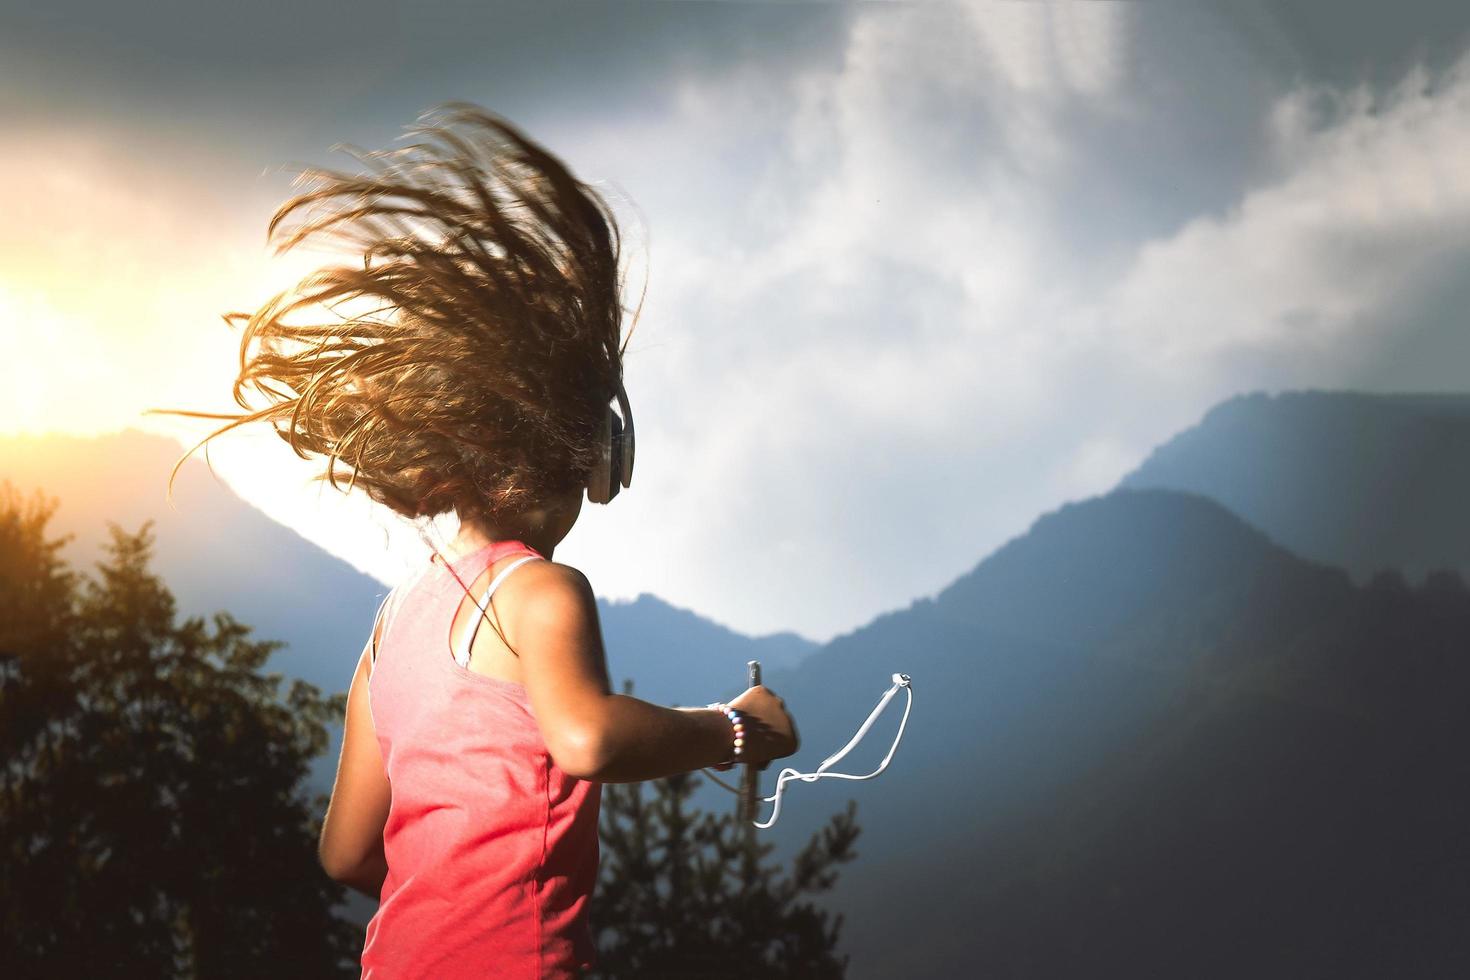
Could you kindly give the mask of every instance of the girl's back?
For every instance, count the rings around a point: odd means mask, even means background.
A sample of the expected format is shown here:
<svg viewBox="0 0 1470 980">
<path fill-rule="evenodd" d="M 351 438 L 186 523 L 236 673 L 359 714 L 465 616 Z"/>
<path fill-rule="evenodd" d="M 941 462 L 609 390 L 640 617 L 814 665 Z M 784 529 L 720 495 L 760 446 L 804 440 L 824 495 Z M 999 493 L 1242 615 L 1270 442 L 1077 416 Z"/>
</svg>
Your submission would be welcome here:
<svg viewBox="0 0 1470 980">
<path fill-rule="evenodd" d="M 569 975 L 594 965 L 596 955 L 586 907 L 597 877 L 600 783 L 573 778 L 554 764 L 522 684 L 470 670 L 456 661 L 449 635 L 469 583 L 502 558 L 520 554 L 541 557 L 520 541 L 499 541 L 443 565 L 431 563 L 390 598 L 369 686 L 373 722 L 393 795 L 383 839 L 389 872 L 383 884 L 379 910 L 369 924 L 362 960 L 364 978 L 481 977 L 492 963 L 495 976 L 509 979 Z"/>
</svg>

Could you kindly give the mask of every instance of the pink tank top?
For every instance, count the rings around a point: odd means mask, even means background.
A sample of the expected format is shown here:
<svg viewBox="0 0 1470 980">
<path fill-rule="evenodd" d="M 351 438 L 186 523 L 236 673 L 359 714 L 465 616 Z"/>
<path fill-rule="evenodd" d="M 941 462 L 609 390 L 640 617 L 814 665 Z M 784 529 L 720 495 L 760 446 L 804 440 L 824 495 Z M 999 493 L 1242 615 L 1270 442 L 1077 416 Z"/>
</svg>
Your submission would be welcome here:
<svg viewBox="0 0 1470 980">
<path fill-rule="evenodd" d="M 599 868 L 598 823 L 601 784 L 568 776 L 552 761 L 523 685 L 470 671 L 458 663 L 448 643 L 451 623 L 466 587 L 497 559 L 516 553 L 541 556 L 519 541 L 498 541 L 443 565 L 434 562 L 390 593 L 369 683 L 371 713 L 391 787 L 391 804 L 383 835 L 388 870 L 378 910 L 367 926 L 361 976 L 372 980 L 573 978 L 597 962 L 587 911 Z"/>
</svg>

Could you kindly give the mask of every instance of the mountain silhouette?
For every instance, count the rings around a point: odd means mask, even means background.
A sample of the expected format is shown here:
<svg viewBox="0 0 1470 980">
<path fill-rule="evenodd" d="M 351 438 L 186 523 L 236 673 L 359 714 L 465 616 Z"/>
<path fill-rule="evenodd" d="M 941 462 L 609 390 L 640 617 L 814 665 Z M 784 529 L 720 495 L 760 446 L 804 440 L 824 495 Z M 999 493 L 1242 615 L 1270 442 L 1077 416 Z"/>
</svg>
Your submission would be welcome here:
<svg viewBox="0 0 1470 980">
<path fill-rule="evenodd" d="M 175 440 L 133 429 L 95 437 L 61 435 L 0 437 L 0 474 L 28 494 L 37 490 L 60 501 L 49 528 L 53 535 L 75 535 L 60 552 L 75 568 L 90 572 L 108 539 L 108 520 L 133 533 L 147 520 L 153 520 L 155 570 L 178 599 L 180 617 L 226 610 L 253 629 L 255 638 L 284 640 L 288 645 L 274 652 L 268 668 L 331 690 L 340 689 L 350 677 L 378 604 L 387 591 L 383 584 L 309 542 L 238 497 L 196 454 L 184 463 L 174 484 L 174 507 L 165 500 L 167 476 L 183 450 Z"/>
<path fill-rule="evenodd" d="M 1470 902 L 1470 856 L 1459 828 L 1470 818 L 1470 784 L 1463 778 L 1470 682 L 1470 596 L 1456 573 L 1438 572 L 1416 589 L 1392 572 L 1360 587 L 1342 570 L 1296 557 L 1211 498 L 1170 490 L 1125 488 L 1050 511 L 942 592 L 834 640 L 793 670 L 771 676 L 803 728 L 802 771 L 850 737 L 896 669 L 912 674 L 916 706 L 893 766 L 867 792 L 844 780 L 792 785 L 775 833 L 786 853 L 850 795 L 859 799 L 860 860 L 843 873 L 829 906 L 843 913 L 852 978 L 987 976 L 1441 976 L 1448 966 L 1470 964 L 1470 941 L 1462 927 Z M 838 769 L 861 774 L 876 767 L 897 725 L 897 708 Z"/>
<path fill-rule="evenodd" d="M 745 663 L 752 658 L 761 662 L 764 669 L 788 669 L 795 666 L 820 645 L 791 631 L 753 637 L 733 631 L 693 612 L 672 605 L 645 592 L 631 601 L 598 600 L 599 618 L 607 647 L 609 673 L 618 691 L 624 678 L 634 679 L 636 696 L 661 704 L 703 705 L 722 697 L 734 697 L 744 689 Z"/>
<path fill-rule="evenodd" d="M 1382 569 L 1397 569 L 1413 582 L 1438 569 L 1453 569 L 1470 578 L 1470 519 L 1465 518 L 1465 501 L 1470 498 L 1470 393 L 1381 394 L 1311 390 L 1242 394 L 1217 404 L 1196 424 L 1156 448 L 1119 486 L 1168 488 L 1209 495 L 1298 555 L 1345 568 L 1360 584 Z"/>
</svg>

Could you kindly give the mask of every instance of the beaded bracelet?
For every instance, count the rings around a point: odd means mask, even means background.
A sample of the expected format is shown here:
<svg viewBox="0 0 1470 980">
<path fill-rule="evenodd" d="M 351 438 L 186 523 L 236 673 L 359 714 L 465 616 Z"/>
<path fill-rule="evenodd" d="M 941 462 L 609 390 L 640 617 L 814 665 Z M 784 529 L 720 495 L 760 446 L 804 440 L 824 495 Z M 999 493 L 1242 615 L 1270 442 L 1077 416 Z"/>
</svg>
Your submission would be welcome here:
<svg viewBox="0 0 1470 980">
<path fill-rule="evenodd" d="M 745 714 L 738 709 L 734 709 L 722 702 L 714 702 L 707 706 L 721 711 L 731 721 L 733 728 L 733 756 L 730 762 L 739 762 L 742 755 L 745 742 Z"/>
</svg>

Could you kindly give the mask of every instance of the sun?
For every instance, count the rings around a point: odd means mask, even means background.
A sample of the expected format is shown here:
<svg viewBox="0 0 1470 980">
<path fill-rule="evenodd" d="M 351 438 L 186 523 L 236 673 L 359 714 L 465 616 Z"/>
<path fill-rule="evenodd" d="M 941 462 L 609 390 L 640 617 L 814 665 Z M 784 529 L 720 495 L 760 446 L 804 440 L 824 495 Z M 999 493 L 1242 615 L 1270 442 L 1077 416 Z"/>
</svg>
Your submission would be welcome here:
<svg viewBox="0 0 1470 980">
<path fill-rule="evenodd" d="M 20 287 L 0 280 L 0 375 L 0 433 L 34 435 L 62 432 L 84 435 L 96 434 L 114 427 L 103 423 L 89 397 L 102 375 L 96 360 L 88 354 L 87 325 L 55 307 L 42 291 Z"/>
</svg>

